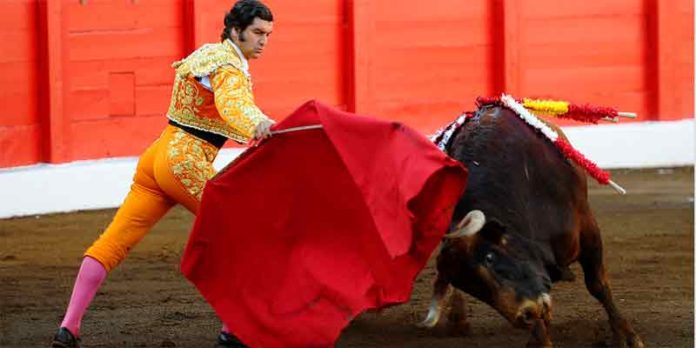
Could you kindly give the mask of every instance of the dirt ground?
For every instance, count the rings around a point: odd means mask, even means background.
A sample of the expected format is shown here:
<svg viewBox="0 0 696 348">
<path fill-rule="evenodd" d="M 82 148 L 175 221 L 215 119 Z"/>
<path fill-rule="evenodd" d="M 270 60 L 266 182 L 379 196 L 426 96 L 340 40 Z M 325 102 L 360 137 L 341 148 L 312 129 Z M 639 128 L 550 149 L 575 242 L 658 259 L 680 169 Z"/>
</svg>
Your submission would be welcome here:
<svg viewBox="0 0 696 348">
<path fill-rule="evenodd" d="M 602 229 L 610 277 L 617 303 L 649 347 L 694 347 L 694 174 L 692 168 L 613 171 L 614 179 L 630 192 L 622 197 L 606 187 L 591 184 L 591 202 Z M 179 259 L 193 218 L 184 209 L 174 209 L 132 252 L 127 260 L 109 276 L 85 317 L 82 327 L 83 347 L 212 347 L 220 325 L 209 306 L 178 270 Z M 47 347 L 62 317 L 83 251 L 109 222 L 114 210 L 107 210 L 0 220 L 0 347 Z M 337 347 L 523 347 L 528 339 L 525 332 L 514 329 L 490 308 L 469 297 L 471 332 L 467 337 L 450 337 L 438 331 L 428 332 L 416 328 L 414 324 L 423 319 L 428 305 L 434 271 L 432 263 L 418 277 L 411 301 L 378 314 L 367 313 L 357 318 L 344 332 L 338 342 Z M 590 347 L 609 338 L 610 332 L 603 309 L 585 290 L 579 267 L 574 267 L 579 279 L 572 283 L 557 283 L 553 290 L 554 312 L 551 334 L 556 347 Z"/>
</svg>

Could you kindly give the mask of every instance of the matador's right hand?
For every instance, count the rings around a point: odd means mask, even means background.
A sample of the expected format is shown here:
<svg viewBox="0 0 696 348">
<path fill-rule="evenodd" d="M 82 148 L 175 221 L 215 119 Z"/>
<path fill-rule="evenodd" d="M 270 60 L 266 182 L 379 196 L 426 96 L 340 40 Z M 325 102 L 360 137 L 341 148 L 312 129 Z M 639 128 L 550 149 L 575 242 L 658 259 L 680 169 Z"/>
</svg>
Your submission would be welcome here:
<svg viewBox="0 0 696 348">
<path fill-rule="evenodd" d="M 260 140 L 265 139 L 271 136 L 271 132 L 270 130 L 271 126 L 275 123 L 271 120 L 269 119 L 265 119 L 260 121 L 258 125 L 256 126 L 254 134 L 254 140 Z"/>
</svg>

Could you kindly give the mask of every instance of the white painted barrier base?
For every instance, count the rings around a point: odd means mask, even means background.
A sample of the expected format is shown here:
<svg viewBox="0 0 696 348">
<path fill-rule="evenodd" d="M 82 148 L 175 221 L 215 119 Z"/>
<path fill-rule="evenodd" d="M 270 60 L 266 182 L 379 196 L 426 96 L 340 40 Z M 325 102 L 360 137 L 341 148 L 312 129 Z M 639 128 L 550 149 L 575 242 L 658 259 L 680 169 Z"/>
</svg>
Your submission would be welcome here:
<svg viewBox="0 0 696 348">
<path fill-rule="evenodd" d="M 678 166 L 693 166 L 695 157 L 695 146 L 694 139 L 695 131 L 693 118 L 684 120 L 664 122 L 648 122 L 608 125 L 597 125 L 574 127 L 565 127 L 563 130 L 573 145 L 589 159 L 595 162 L 602 168 L 650 168 Z"/>
<path fill-rule="evenodd" d="M 130 186 L 137 162 L 137 157 L 122 158 L 88 161 L 80 161 L 66 164 L 54 165 L 44 164 L 0 170 L 0 218 L 50 213 L 111 208 L 120 206 Z M 241 153 L 242 149 L 222 149 L 214 163 L 214 167 L 219 170 Z"/>
<path fill-rule="evenodd" d="M 127 193 L 138 158 L 125 158 L 74 162 L 69 164 L 53 165 L 44 164 L 0 170 L 0 218 L 82 210 L 113 208 L 119 206 Z M 597 125 L 577 127 L 567 127 L 563 129 L 573 145 L 602 168 L 634 168 L 688 166 L 694 166 L 694 119 L 662 122 L 646 122 L 618 125 Z M 241 153 L 240 149 L 223 149 L 214 164 L 217 169 L 221 168 Z"/>
</svg>

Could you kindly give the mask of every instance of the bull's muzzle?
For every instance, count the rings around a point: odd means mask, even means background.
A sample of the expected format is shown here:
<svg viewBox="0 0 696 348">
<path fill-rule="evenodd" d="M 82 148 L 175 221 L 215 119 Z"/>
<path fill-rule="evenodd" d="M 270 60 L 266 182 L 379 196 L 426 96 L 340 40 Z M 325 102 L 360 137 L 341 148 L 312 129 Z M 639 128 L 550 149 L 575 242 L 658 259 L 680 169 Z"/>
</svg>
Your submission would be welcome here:
<svg viewBox="0 0 696 348">
<path fill-rule="evenodd" d="M 516 319 L 514 325 L 530 330 L 531 337 L 526 347 L 552 347 L 551 341 L 548 328 L 551 320 L 551 298 L 548 294 L 544 293 L 536 301 L 530 300 L 525 300 L 517 312 Z"/>
<path fill-rule="evenodd" d="M 551 296 L 545 293 L 535 300 L 525 300 L 519 308 L 515 317 L 514 324 L 521 327 L 530 328 L 538 324 L 540 320 L 546 324 L 550 323 L 552 315 Z"/>
</svg>

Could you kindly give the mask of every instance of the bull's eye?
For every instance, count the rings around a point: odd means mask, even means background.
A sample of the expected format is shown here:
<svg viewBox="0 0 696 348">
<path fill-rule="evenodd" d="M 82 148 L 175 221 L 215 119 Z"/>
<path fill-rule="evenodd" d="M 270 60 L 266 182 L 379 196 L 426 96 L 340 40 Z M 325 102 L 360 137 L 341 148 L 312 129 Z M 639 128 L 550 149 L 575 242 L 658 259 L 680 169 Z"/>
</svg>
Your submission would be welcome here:
<svg viewBox="0 0 696 348">
<path fill-rule="evenodd" d="M 496 255 L 492 252 L 490 252 L 485 255 L 484 260 L 486 264 L 491 265 L 495 262 Z"/>
</svg>

